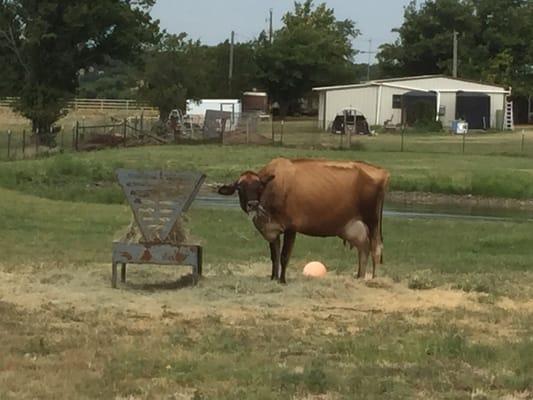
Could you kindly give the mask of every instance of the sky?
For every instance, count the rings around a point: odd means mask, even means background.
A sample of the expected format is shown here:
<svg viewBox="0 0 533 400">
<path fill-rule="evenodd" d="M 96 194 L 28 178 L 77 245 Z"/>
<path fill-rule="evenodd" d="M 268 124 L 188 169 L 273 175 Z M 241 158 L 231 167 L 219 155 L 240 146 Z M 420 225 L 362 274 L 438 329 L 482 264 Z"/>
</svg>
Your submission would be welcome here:
<svg viewBox="0 0 533 400">
<path fill-rule="evenodd" d="M 281 17 L 288 11 L 293 9 L 294 0 L 158 0 L 152 10 L 152 16 L 160 21 L 161 27 L 172 33 L 186 32 L 193 39 L 200 39 L 204 44 L 212 45 L 222 42 L 230 37 L 231 31 L 235 31 L 235 42 L 244 42 L 257 37 L 261 30 L 268 28 L 269 9 L 273 9 L 273 25 L 274 29 L 281 27 Z M 369 45 L 368 41 L 372 39 L 372 51 L 376 51 L 380 44 L 394 41 L 397 36 L 390 30 L 401 25 L 403 18 L 403 8 L 410 0 L 325 0 L 326 4 L 335 11 L 337 19 L 353 19 L 361 34 L 354 42 L 354 46 L 357 50 L 368 51 Z M 368 62 L 368 54 L 359 54 L 356 58 L 357 62 Z M 315 4 L 320 4 L 322 0 L 315 0 Z"/>
</svg>

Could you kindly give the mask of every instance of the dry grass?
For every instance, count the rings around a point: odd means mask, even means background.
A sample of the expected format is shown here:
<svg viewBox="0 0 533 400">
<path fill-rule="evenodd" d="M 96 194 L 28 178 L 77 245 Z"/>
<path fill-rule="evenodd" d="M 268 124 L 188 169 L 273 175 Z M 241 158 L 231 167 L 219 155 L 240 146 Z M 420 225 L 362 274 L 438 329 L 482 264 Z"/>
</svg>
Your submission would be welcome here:
<svg viewBox="0 0 533 400">
<path fill-rule="evenodd" d="M 373 288 L 350 277 L 331 275 L 318 281 L 298 276 L 287 286 L 281 286 L 265 278 L 266 264 L 220 266 L 208 265 L 206 276 L 197 288 L 191 288 L 184 269 L 132 267 L 126 284 L 118 290 L 110 289 L 108 264 L 93 264 L 83 269 L 23 268 L 15 272 L 0 272 L 1 347 L 5 351 L 0 361 L 0 399 L 30 399 L 112 398 L 119 399 L 236 399 L 329 399 L 383 397 L 392 398 L 425 398 L 466 397 L 477 389 L 492 397 L 522 395 L 532 381 L 524 375 L 529 372 L 532 364 L 516 365 L 519 352 L 532 347 L 524 337 L 530 332 L 533 313 L 533 303 L 507 299 L 494 304 L 483 302 L 480 295 L 444 289 L 417 291 L 408 289 L 405 284 L 382 279 Z"/>
</svg>

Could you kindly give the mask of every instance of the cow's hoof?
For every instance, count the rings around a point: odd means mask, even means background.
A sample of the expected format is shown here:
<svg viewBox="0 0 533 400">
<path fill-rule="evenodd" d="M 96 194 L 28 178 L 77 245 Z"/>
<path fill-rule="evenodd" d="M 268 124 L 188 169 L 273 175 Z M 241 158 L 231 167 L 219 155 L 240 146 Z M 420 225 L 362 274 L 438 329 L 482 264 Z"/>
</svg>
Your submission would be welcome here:
<svg viewBox="0 0 533 400">
<path fill-rule="evenodd" d="M 373 278 L 372 274 L 365 274 L 364 280 L 367 281 L 369 281 L 373 279 Z"/>
<path fill-rule="evenodd" d="M 286 285 L 287 283 L 285 279 L 281 279 L 277 282 L 279 282 L 279 284 Z"/>
</svg>

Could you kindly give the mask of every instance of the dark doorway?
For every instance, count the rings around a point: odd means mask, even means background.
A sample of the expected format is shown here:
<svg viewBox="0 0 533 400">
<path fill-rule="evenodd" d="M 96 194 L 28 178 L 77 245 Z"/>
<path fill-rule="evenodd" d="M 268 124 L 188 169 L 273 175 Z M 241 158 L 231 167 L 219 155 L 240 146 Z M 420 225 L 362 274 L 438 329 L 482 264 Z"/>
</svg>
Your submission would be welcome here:
<svg viewBox="0 0 533 400">
<path fill-rule="evenodd" d="M 417 123 L 427 123 L 434 122 L 436 118 L 436 113 L 437 95 L 433 92 L 412 91 L 405 93 L 402 97 L 402 122 L 410 126 L 414 125 Z"/>
<path fill-rule="evenodd" d="M 511 99 L 513 102 L 514 125 L 523 124 L 529 124 L 533 123 L 533 96 L 512 96 Z"/>
<path fill-rule="evenodd" d="M 456 119 L 461 119 L 467 122 L 469 129 L 490 129 L 490 96 L 483 93 L 461 92 L 457 92 L 456 99 Z"/>
</svg>

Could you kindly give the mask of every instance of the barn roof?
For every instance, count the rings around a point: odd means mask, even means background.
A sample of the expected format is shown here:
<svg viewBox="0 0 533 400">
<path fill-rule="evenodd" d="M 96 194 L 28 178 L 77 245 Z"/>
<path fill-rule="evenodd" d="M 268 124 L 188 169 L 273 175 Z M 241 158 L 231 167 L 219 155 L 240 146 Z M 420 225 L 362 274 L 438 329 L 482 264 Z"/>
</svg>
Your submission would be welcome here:
<svg viewBox="0 0 533 400">
<path fill-rule="evenodd" d="M 455 78 L 444 75 L 423 75 L 417 76 L 393 78 L 374 80 L 357 84 L 342 85 L 318 87 L 313 88 L 314 91 L 323 91 L 362 88 L 376 86 L 385 86 L 409 90 L 435 91 L 444 92 L 473 91 L 471 92 L 501 93 L 507 93 L 511 92 L 504 87 L 460 78 Z"/>
</svg>

